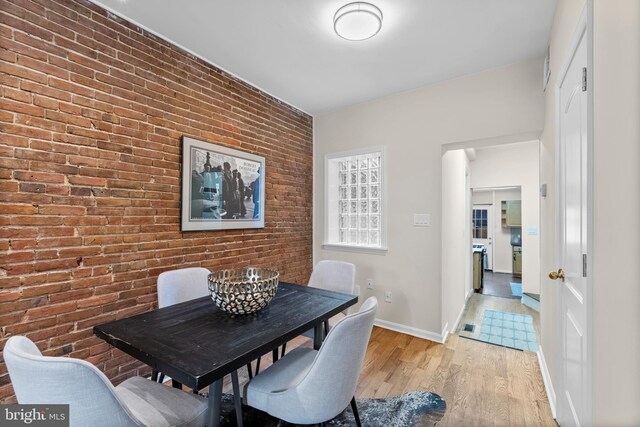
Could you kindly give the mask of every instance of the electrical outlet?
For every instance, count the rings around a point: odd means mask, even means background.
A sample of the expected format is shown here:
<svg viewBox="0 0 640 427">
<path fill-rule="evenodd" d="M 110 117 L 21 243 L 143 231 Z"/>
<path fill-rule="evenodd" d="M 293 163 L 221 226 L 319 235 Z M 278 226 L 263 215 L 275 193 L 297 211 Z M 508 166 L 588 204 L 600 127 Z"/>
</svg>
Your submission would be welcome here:
<svg viewBox="0 0 640 427">
<path fill-rule="evenodd" d="M 367 280 L 367 289 L 374 289 L 374 286 L 373 279 L 369 278 Z"/>
<path fill-rule="evenodd" d="M 361 292 L 360 286 L 358 285 L 356 285 L 355 288 L 355 292 L 356 296 L 359 296 Z"/>
<path fill-rule="evenodd" d="M 386 291 L 384 296 L 385 302 L 390 303 L 392 302 L 392 293 L 390 291 Z"/>
</svg>

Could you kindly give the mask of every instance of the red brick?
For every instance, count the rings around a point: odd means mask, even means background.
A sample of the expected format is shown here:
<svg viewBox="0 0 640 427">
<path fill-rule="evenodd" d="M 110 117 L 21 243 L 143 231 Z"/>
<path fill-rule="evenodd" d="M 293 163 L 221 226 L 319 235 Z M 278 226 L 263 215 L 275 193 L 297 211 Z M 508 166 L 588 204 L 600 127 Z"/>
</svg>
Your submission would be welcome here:
<svg viewBox="0 0 640 427">
<path fill-rule="evenodd" d="M 35 271 L 41 272 L 53 270 L 63 270 L 73 268 L 79 266 L 79 261 L 75 259 L 66 259 L 62 260 L 44 261 L 37 262 L 34 266 Z"/>
<path fill-rule="evenodd" d="M 18 290 L 13 292 L 0 292 L 0 302 L 16 301 L 17 300 L 21 298 L 21 294 Z"/>
<path fill-rule="evenodd" d="M 35 319 L 47 317 L 60 314 L 74 312 L 77 306 L 77 302 L 73 301 L 59 304 L 51 304 L 38 307 L 27 310 L 26 316 L 30 319 Z"/>
<path fill-rule="evenodd" d="M 48 83 L 46 74 L 16 65 L 4 61 L 0 63 L 0 73 L 5 73 L 9 75 L 18 77 L 18 78 L 32 81 L 44 84 Z"/>
<path fill-rule="evenodd" d="M 86 212 L 86 208 L 81 206 L 63 206 L 50 205 L 46 206 L 39 207 L 39 213 L 45 215 L 84 215 Z"/>
<path fill-rule="evenodd" d="M 26 114 L 38 117 L 44 117 L 44 108 L 21 102 L 14 101 L 7 98 L 3 98 L 5 99 L 0 99 L 0 109 L 2 110 Z"/>
<path fill-rule="evenodd" d="M 43 182 L 58 183 L 62 183 L 65 181 L 65 177 L 63 175 L 50 173 L 38 172 L 18 171 L 14 171 L 14 178 L 20 181 Z"/>
<path fill-rule="evenodd" d="M 38 210 L 35 206 L 31 205 L 4 204 L 0 204 L 0 214 L 18 214 L 22 215 L 37 214 Z"/>
<path fill-rule="evenodd" d="M 81 185 L 94 186 L 103 187 L 107 185 L 107 180 L 103 178 L 92 177 L 86 176 L 73 176 L 69 177 L 70 184 Z"/>
<path fill-rule="evenodd" d="M 34 251 L 26 251 L 24 252 L 15 252 L 0 254 L 0 265 L 7 264 L 17 263 L 21 263 L 31 261 L 34 259 Z"/>
<path fill-rule="evenodd" d="M 69 285 L 62 283 L 63 284 L 57 283 L 59 284 L 53 284 L 37 286 L 31 286 L 23 288 L 22 295 L 26 298 L 30 298 L 36 296 L 45 295 L 58 294 L 66 289 L 68 289 Z"/>
<path fill-rule="evenodd" d="M 1 0 L 0 35 L 6 41 L 0 50 L 0 82 L 3 86 L 0 113 L 0 186 L 5 214 L 0 216 L 0 313 L 0 324 L 8 334 L 30 334 L 47 355 L 63 355 L 62 346 L 72 344 L 72 355 L 98 364 L 116 383 L 139 373 L 148 373 L 150 369 L 91 335 L 92 325 L 148 311 L 157 305 L 155 285 L 159 272 L 187 266 L 228 267 L 239 262 L 275 266 L 289 281 L 307 281 L 311 265 L 311 214 L 312 118 L 233 78 L 176 47 L 140 32 L 134 25 L 108 14 L 91 2 Z M 265 156 L 268 163 L 280 166 L 267 174 L 268 211 L 265 229 L 180 233 L 181 139 L 183 134 Z M 0 404 L 15 401 L 4 364 L 0 363 Z M 0 348 L 6 338 L 0 334 Z"/>
</svg>

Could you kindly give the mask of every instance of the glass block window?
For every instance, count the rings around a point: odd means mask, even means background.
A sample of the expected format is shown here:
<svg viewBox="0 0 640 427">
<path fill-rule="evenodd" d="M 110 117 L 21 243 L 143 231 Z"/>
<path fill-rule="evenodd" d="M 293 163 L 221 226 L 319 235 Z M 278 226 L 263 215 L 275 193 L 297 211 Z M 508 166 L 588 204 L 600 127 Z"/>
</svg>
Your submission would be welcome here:
<svg viewBox="0 0 640 427">
<path fill-rule="evenodd" d="M 473 209 L 472 215 L 473 233 L 473 239 L 486 239 L 488 235 L 488 230 L 487 219 L 488 213 L 487 209 Z"/>
<path fill-rule="evenodd" d="M 346 156 L 328 156 L 326 162 L 327 185 L 326 192 L 327 228 L 325 243 L 372 248 L 383 248 L 385 244 L 383 240 L 383 185 L 382 181 L 383 169 L 383 150 L 374 150 Z"/>
</svg>

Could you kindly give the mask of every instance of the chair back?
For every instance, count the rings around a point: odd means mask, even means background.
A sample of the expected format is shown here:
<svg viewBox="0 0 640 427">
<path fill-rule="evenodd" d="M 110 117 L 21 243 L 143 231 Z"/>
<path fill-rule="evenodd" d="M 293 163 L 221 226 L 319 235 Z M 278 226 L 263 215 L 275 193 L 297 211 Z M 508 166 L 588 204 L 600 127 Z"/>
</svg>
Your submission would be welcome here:
<svg viewBox="0 0 640 427">
<path fill-rule="evenodd" d="M 210 295 L 208 288 L 208 276 L 211 272 L 207 269 L 202 267 L 193 267 L 163 272 L 159 276 L 157 282 L 158 304 L 159 308 L 161 308 Z"/>
<path fill-rule="evenodd" d="M 17 399 L 20 404 L 70 404 L 70 427 L 89 426 L 139 426 L 140 424 L 118 397 L 113 386 L 106 376 L 90 363 L 75 358 L 43 356 L 35 344 L 25 336 L 11 336 L 5 344 L 3 355 Z"/>
<path fill-rule="evenodd" d="M 331 260 L 321 260 L 314 267 L 309 281 L 308 286 L 318 288 L 339 292 L 347 294 L 355 295 L 355 288 L 356 284 L 355 279 L 356 268 L 354 264 L 346 262 Z M 348 309 L 342 312 L 346 315 L 349 311 Z"/>
<path fill-rule="evenodd" d="M 330 331 L 320 349 L 311 367 L 306 375 L 296 387 L 296 394 L 310 416 L 314 413 L 316 419 L 331 419 L 348 406 L 355 393 L 359 377 L 372 329 L 378 304 L 376 297 L 370 297 L 363 304 L 359 312 L 347 316 L 339 321 Z"/>
</svg>

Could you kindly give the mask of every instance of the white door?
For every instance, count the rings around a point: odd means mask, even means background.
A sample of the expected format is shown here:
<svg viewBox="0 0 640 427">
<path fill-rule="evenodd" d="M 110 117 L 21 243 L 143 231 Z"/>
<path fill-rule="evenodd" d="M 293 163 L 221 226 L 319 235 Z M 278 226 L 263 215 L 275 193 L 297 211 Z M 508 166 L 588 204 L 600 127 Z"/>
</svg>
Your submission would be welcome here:
<svg viewBox="0 0 640 427">
<path fill-rule="evenodd" d="M 472 213 L 472 238 L 473 244 L 482 244 L 486 247 L 487 253 L 484 267 L 488 270 L 493 270 L 493 252 L 492 248 L 493 236 L 493 218 L 492 213 L 493 209 L 493 205 L 474 205 Z"/>
<path fill-rule="evenodd" d="M 557 421 L 562 426 L 590 424 L 589 408 L 590 384 L 588 374 L 588 355 L 587 286 L 586 258 L 587 254 L 587 213 L 588 133 L 587 86 L 582 83 L 587 67 L 587 47 L 586 30 L 577 36 L 565 74 L 560 74 L 560 81 L 558 103 L 559 118 L 558 165 L 558 237 L 557 241 L 558 271 L 549 274 L 559 287 L 561 332 L 560 336 L 561 364 L 560 392 L 557 398 Z"/>
</svg>

